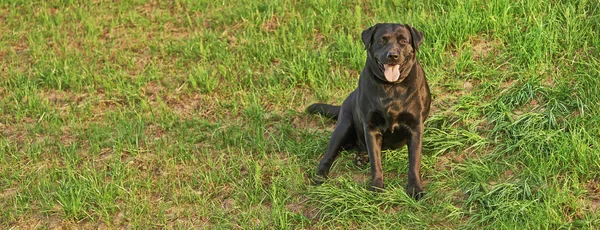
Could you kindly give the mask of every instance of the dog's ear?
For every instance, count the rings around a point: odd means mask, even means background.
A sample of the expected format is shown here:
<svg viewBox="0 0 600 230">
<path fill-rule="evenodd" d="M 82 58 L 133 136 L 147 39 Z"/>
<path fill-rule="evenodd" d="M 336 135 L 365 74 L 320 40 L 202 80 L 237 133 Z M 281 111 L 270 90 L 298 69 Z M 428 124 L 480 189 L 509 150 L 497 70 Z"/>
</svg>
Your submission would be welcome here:
<svg viewBox="0 0 600 230">
<path fill-rule="evenodd" d="M 367 49 L 371 46 L 372 42 L 373 35 L 375 31 L 378 24 L 375 25 L 366 29 L 362 32 L 362 40 L 365 46 L 365 49 Z"/>
<path fill-rule="evenodd" d="M 417 30 L 411 26 L 407 24 L 404 25 L 410 30 L 411 36 L 412 45 L 414 50 L 417 51 L 422 43 L 423 39 L 423 33 Z"/>
</svg>

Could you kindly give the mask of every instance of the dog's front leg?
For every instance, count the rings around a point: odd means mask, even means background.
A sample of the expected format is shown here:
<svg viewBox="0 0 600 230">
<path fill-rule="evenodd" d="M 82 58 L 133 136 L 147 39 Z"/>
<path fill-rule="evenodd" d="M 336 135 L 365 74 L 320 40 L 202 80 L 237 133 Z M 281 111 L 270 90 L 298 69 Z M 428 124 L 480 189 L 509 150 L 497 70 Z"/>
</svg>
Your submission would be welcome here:
<svg viewBox="0 0 600 230">
<path fill-rule="evenodd" d="M 324 179 L 327 179 L 329 171 L 336 157 L 338 156 L 343 144 L 348 141 L 347 140 L 350 134 L 351 135 L 354 128 L 348 114 L 344 116 L 341 116 L 333 133 L 330 139 L 329 145 L 326 153 L 320 162 L 317 171 L 317 176 L 314 180 L 313 183 L 317 185 L 322 184 Z"/>
<path fill-rule="evenodd" d="M 416 199 L 420 199 L 423 194 L 423 190 L 421 185 L 420 170 L 421 161 L 422 143 L 423 126 L 424 125 L 420 124 L 412 130 L 410 140 L 408 143 L 409 165 L 408 170 L 408 176 L 407 193 L 412 197 Z"/>
<path fill-rule="evenodd" d="M 369 127 L 369 125 L 365 125 L 364 128 L 366 146 L 368 152 L 371 170 L 372 181 L 372 185 L 371 189 L 378 191 L 384 188 L 382 168 L 381 152 L 382 140 L 382 135 L 381 131 L 377 128 Z"/>
</svg>

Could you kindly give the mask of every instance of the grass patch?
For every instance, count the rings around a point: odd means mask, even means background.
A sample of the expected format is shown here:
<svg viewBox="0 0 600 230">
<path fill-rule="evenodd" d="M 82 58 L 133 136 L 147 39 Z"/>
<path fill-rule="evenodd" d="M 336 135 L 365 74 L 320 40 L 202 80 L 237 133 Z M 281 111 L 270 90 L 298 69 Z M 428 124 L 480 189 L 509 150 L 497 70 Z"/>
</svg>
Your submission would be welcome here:
<svg viewBox="0 0 600 230">
<path fill-rule="evenodd" d="M 494 229 L 535 228 L 593 228 L 600 223 L 600 142 L 600 89 L 600 6 L 594 1 L 564 1 L 552 3 L 529 1 L 372 1 L 236 1 L 213 3 L 185 0 L 170 2 L 144 1 L 97 2 L 67 1 L 0 1 L 0 103 L 0 226 L 4 228 L 207 228 L 270 228 L 283 229 L 340 227 L 389 229 L 438 228 Z M 331 180 L 319 187 L 310 186 L 308 180 L 325 150 L 335 122 L 303 113 L 306 106 L 316 101 L 339 104 L 354 89 L 365 58 L 359 32 L 377 22 L 407 22 L 424 33 L 425 39 L 418 57 L 425 70 L 434 97 L 431 117 L 426 123 L 422 174 L 427 195 L 417 203 L 405 195 L 407 160 L 406 149 L 385 152 L 383 164 L 387 189 L 378 195 L 368 191 L 369 169 L 353 165 L 353 152 L 343 152 L 332 168 Z"/>
</svg>

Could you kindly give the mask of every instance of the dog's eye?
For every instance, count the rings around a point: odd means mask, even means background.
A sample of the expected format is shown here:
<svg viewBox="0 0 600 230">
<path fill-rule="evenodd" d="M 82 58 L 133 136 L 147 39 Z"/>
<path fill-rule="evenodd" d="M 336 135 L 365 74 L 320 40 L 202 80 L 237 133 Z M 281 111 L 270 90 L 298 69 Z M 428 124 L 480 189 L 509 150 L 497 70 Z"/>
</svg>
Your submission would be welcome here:
<svg viewBox="0 0 600 230">
<path fill-rule="evenodd" d="M 403 44 L 407 44 L 408 42 L 408 40 L 406 39 L 400 39 L 400 43 Z"/>
<path fill-rule="evenodd" d="M 385 44 L 386 42 L 386 40 L 382 38 L 383 39 L 381 39 L 377 42 L 380 44 Z"/>
</svg>

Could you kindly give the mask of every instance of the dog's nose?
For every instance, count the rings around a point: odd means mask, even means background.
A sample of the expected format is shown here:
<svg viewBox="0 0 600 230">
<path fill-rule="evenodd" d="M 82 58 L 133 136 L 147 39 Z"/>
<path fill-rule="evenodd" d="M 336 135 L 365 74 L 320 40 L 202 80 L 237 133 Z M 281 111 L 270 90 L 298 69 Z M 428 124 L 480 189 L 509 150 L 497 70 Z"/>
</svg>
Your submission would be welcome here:
<svg viewBox="0 0 600 230">
<path fill-rule="evenodd" d="M 397 60 L 399 58 L 399 54 L 396 52 L 391 51 L 387 53 L 387 58 L 393 60 Z"/>
</svg>

